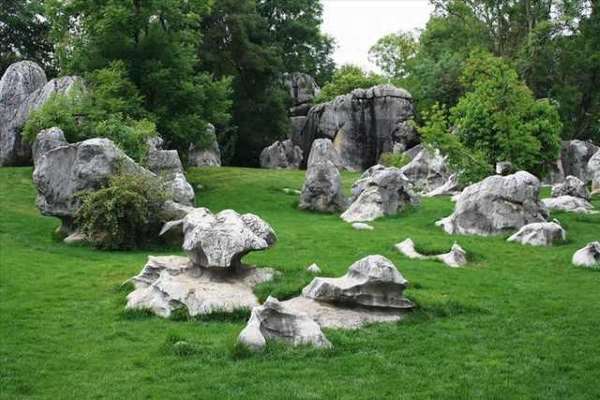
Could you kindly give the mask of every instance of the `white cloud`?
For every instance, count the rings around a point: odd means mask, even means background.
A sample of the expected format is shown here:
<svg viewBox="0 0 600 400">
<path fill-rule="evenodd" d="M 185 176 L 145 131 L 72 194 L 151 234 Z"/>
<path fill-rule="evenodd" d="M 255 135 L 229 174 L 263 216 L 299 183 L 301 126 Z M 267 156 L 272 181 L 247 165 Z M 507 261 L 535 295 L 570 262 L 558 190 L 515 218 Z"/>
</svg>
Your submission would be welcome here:
<svg viewBox="0 0 600 400">
<path fill-rule="evenodd" d="M 334 55 L 335 62 L 339 65 L 349 63 L 358 65 L 368 70 L 378 70 L 368 60 L 368 50 L 378 39 L 386 34 L 401 31 L 409 31 L 424 27 L 433 9 L 430 3 L 426 0 L 321 0 L 324 7 L 324 21 L 322 30 L 335 38 L 337 46 Z"/>
</svg>

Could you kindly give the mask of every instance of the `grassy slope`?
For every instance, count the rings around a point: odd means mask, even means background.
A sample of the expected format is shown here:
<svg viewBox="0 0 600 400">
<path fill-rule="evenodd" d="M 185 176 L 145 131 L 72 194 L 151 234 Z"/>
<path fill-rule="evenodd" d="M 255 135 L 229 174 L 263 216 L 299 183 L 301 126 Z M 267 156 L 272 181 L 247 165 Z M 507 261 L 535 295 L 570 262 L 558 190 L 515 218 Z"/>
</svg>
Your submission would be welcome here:
<svg viewBox="0 0 600 400">
<path fill-rule="evenodd" d="M 300 188 L 304 173 L 296 171 L 265 171 L 227 168 L 191 171 L 191 182 L 205 186 L 199 194 L 199 204 L 215 211 L 227 208 L 256 213 L 272 224 L 280 240 L 274 249 L 246 257 L 250 262 L 284 271 L 283 279 L 257 289 L 261 299 L 271 293 L 281 298 L 296 294 L 310 279 L 303 268 L 316 261 L 327 275 L 341 275 L 353 261 L 369 254 L 382 254 L 392 259 L 413 287 L 406 293 L 421 307 L 402 323 L 373 326 L 357 332 L 327 331 L 335 350 L 322 352 L 273 346 L 266 353 L 250 356 L 234 352 L 232 343 L 244 324 L 243 318 L 205 321 L 178 321 L 122 312 L 126 293 L 118 285 L 141 269 L 148 252 L 102 252 L 82 247 L 69 247 L 52 239 L 51 232 L 58 224 L 57 219 L 41 217 L 35 207 L 30 168 L 1 168 L 0 173 L 0 398 L 107 398 L 284 399 L 475 399 L 600 399 L 600 273 L 570 266 L 571 253 L 590 241 L 600 239 L 600 216 L 556 215 L 568 232 L 569 243 L 552 248 L 532 248 L 504 242 L 504 238 L 450 237 L 432 223 L 453 210 L 449 199 L 428 199 L 419 209 L 374 223 L 375 231 L 355 231 L 336 216 L 310 214 L 295 210 L 296 197 L 281 192 L 282 187 Z M 445 250 L 456 240 L 473 256 L 472 267 L 453 271 L 436 262 L 409 260 L 394 252 L 392 245 L 410 236 L 423 250 Z M 190 343 L 190 350 L 181 355 L 171 343 L 181 339 Z M 347 175 L 343 177 L 347 190 L 355 176 Z"/>
</svg>

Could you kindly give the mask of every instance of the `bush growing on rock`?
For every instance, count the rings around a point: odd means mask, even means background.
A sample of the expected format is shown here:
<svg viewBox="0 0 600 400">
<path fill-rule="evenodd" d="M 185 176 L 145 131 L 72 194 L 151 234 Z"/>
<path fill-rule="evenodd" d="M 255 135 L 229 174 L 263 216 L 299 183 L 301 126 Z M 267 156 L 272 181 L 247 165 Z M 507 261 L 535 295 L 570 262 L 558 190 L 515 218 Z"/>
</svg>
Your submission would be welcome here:
<svg viewBox="0 0 600 400">
<path fill-rule="evenodd" d="M 168 195 L 159 180 L 151 176 L 121 174 L 112 177 L 106 187 L 94 192 L 81 193 L 82 205 L 76 215 L 77 222 L 81 227 L 82 233 L 92 241 L 96 247 L 104 249 L 129 249 L 136 248 L 146 245 L 153 239 L 157 238 L 161 225 L 159 218 L 160 210 Z"/>
<path fill-rule="evenodd" d="M 393 167 L 400 168 L 404 166 L 410 162 L 410 160 L 408 156 L 404 154 L 390 153 L 383 153 L 380 157 L 379 163 L 387 167 Z"/>
<path fill-rule="evenodd" d="M 371 73 L 367 73 L 357 66 L 348 64 L 340 67 L 334 74 L 332 80 L 322 88 L 319 95 L 315 99 L 315 103 L 320 103 L 332 100 L 338 96 L 350 93 L 353 90 L 359 88 L 366 89 L 381 84 L 385 83 L 385 79 L 377 74 Z"/>
</svg>

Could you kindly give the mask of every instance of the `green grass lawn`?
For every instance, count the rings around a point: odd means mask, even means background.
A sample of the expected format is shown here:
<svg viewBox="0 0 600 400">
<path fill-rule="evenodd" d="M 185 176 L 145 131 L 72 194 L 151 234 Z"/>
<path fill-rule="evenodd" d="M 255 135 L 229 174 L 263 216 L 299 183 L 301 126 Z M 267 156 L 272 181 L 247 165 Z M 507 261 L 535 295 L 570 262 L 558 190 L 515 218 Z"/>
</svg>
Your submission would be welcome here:
<svg viewBox="0 0 600 400">
<path fill-rule="evenodd" d="M 353 261 L 370 254 L 381 254 L 391 259 L 412 285 L 406 293 L 419 307 L 401 323 L 376 325 L 357 331 L 325 331 L 335 349 L 328 351 L 270 346 L 265 353 L 250 355 L 236 351 L 235 338 L 245 324 L 244 315 L 193 320 L 167 320 L 139 313 L 123 313 L 126 292 L 119 284 L 139 272 L 149 254 L 168 254 L 179 249 L 129 252 L 106 252 L 84 247 L 71 247 L 55 240 L 52 234 L 59 220 L 41 216 L 34 204 L 35 195 L 30 168 L 0 168 L 0 398 L 5 399 L 287 399 L 600 399 L 600 272 L 572 267 L 570 260 L 574 251 L 592 240 L 600 240 L 600 215 L 555 214 L 569 234 L 567 243 L 551 248 L 533 248 L 505 242 L 506 237 L 448 236 L 433 222 L 451 213 L 453 206 L 449 199 L 426 199 L 419 208 L 373 223 L 375 231 L 355 231 L 336 216 L 313 214 L 296 210 L 297 197 L 283 192 L 282 187 L 301 188 L 304 172 L 228 168 L 191 170 L 190 181 L 204 188 L 198 191 L 198 204 L 215 212 L 226 208 L 255 213 L 273 225 L 279 240 L 273 249 L 246 257 L 248 263 L 276 268 L 283 273 L 280 280 L 256 288 L 261 300 L 270 294 L 282 299 L 296 295 L 311 278 L 303 269 L 313 262 L 319 264 L 325 275 L 342 275 Z M 435 261 L 412 261 L 393 251 L 393 244 L 410 237 L 421 251 L 448 250 L 455 240 L 471 255 L 471 265 L 463 269 L 450 269 Z M 346 191 L 357 176 L 349 174 L 343 176 Z M 183 352 L 172 344 L 182 339 L 190 345 Z"/>
</svg>

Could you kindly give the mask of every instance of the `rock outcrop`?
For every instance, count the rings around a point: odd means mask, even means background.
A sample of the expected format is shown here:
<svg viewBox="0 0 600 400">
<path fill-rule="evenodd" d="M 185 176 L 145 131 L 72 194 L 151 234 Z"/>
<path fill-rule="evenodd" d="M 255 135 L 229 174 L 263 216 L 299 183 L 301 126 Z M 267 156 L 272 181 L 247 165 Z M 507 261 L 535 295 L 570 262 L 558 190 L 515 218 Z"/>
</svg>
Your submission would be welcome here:
<svg viewBox="0 0 600 400">
<path fill-rule="evenodd" d="M 449 252 L 436 255 L 424 255 L 416 251 L 414 242 L 409 238 L 395 245 L 395 249 L 407 257 L 412 259 L 431 260 L 437 260 L 441 261 L 448 266 L 454 268 L 461 267 L 467 264 L 466 251 L 461 246 L 456 243 L 454 243 Z"/>
<path fill-rule="evenodd" d="M 260 350 L 264 348 L 269 341 L 281 341 L 294 346 L 303 345 L 311 345 L 320 348 L 326 348 L 331 347 L 331 343 L 327 339 L 321 330 L 320 326 L 305 313 L 296 311 L 288 307 L 283 303 L 272 297 L 268 297 L 264 304 L 253 308 L 249 321 L 238 337 L 238 341 L 253 350 Z"/>
<path fill-rule="evenodd" d="M 566 177 L 564 181 L 553 186 L 551 192 L 551 197 L 569 196 L 578 197 L 587 200 L 589 200 L 590 195 L 584 182 L 578 178 L 570 175 Z"/>
<path fill-rule="evenodd" d="M 307 120 L 307 115 L 313 104 L 314 99 L 319 95 L 320 89 L 313 77 L 304 73 L 295 72 L 289 73 L 283 75 L 283 84 L 288 90 L 291 100 L 292 105 L 289 111 L 290 119 L 290 131 L 288 135 L 289 139 L 300 136 Z"/>
<path fill-rule="evenodd" d="M 294 145 L 290 139 L 282 141 L 276 141 L 271 145 L 263 149 L 260 155 L 260 165 L 262 168 L 277 169 L 298 169 L 302 163 L 303 157 L 303 152 L 299 146 Z"/>
<path fill-rule="evenodd" d="M 307 168 L 314 164 L 326 161 L 329 161 L 335 165 L 340 171 L 344 169 L 344 164 L 339 155 L 335 149 L 331 140 L 327 139 L 316 139 L 313 143 L 311 147 L 307 162 Z"/>
<path fill-rule="evenodd" d="M 545 222 L 541 223 L 532 223 L 524 226 L 517 232 L 506 240 L 510 242 L 516 242 L 527 245 L 538 246 L 549 246 L 555 243 L 566 240 L 566 231 L 556 222 Z"/>
<path fill-rule="evenodd" d="M 32 161 L 31 147 L 21 139 L 21 130 L 32 111 L 39 108 L 54 94 L 65 94 L 81 79 L 74 77 L 68 76 L 47 81 L 46 75 L 40 66 L 30 61 L 22 61 L 10 65 L 0 80 L 0 166 L 21 165 L 30 165 Z"/>
<path fill-rule="evenodd" d="M 541 199 L 544 205 L 548 210 L 553 211 L 558 211 L 578 213 L 594 213 L 592 204 L 583 198 L 571 196 L 560 196 L 556 197 Z"/>
<path fill-rule="evenodd" d="M 372 221 L 378 218 L 388 215 L 394 215 L 411 205 L 417 205 L 419 202 L 418 196 L 413 193 L 411 184 L 399 168 L 391 167 L 387 168 L 381 165 L 376 165 L 364 172 L 360 179 L 353 184 L 352 191 L 351 205 L 341 216 L 344 221 L 349 222 L 359 222 Z"/>
<path fill-rule="evenodd" d="M 342 192 L 340 173 L 333 163 L 326 161 L 319 163 L 315 163 L 308 168 L 305 174 L 305 180 L 300 197 L 299 206 L 300 209 L 332 213 L 342 211 L 346 208 L 346 200 Z"/>
<path fill-rule="evenodd" d="M 600 194 L 600 150 L 599 150 L 589 159 L 587 167 L 588 176 L 592 179 L 592 195 Z"/>
<path fill-rule="evenodd" d="M 215 132 L 215 127 L 211 124 L 209 124 L 207 130 L 209 144 L 203 147 L 201 147 L 191 144 L 190 145 L 188 153 L 188 162 L 191 167 L 221 167 L 221 153 Z"/>
<path fill-rule="evenodd" d="M 352 170 L 364 170 L 376 164 L 382 153 L 391 152 L 396 148 L 408 149 L 419 142 L 418 134 L 410 122 L 415 113 L 412 96 L 405 90 L 389 85 L 381 85 L 366 89 L 357 89 L 348 94 L 340 96 L 329 102 L 316 105 L 310 109 L 306 123 L 300 134 L 293 137 L 294 142 L 301 147 L 307 156 L 314 140 L 320 138 L 328 138 L 332 141 L 346 168 Z"/>
<path fill-rule="evenodd" d="M 592 268 L 600 268 L 600 241 L 589 242 L 585 247 L 576 251 L 572 257 L 572 261 L 573 265 L 578 266 Z"/>
<path fill-rule="evenodd" d="M 438 150 L 433 150 L 423 147 L 423 149 L 414 156 L 411 161 L 399 170 L 403 173 L 418 191 L 429 192 L 438 188 L 447 183 L 452 174 L 448 168 L 446 158 L 440 154 Z"/>
<path fill-rule="evenodd" d="M 563 142 L 561 150 L 561 161 L 563 170 L 565 176 L 571 175 L 576 177 L 586 183 L 592 178 L 588 176 L 587 169 L 587 165 L 589 160 L 600 148 L 592 143 L 579 140 L 572 140 L 570 141 Z"/>
<path fill-rule="evenodd" d="M 540 182 L 536 177 L 526 171 L 520 171 L 514 174 L 506 176 L 497 175 L 488 177 L 482 181 L 469 186 L 458 196 L 453 214 L 437 222 L 448 234 L 464 234 L 487 235 L 496 234 L 519 229 L 523 226 L 535 222 L 545 222 L 548 216 L 546 208 L 539 200 Z"/>
<path fill-rule="evenodd" d="M 35 166 L 41 157 L 46 153 L 51 150 L 57 147 L 68 145 L 68 143 L 65 138 L 63 131 L 56 127 L 43 130 L 37 135 L 32 147 L 33 162 Z"/>
</svg>

